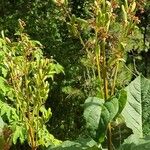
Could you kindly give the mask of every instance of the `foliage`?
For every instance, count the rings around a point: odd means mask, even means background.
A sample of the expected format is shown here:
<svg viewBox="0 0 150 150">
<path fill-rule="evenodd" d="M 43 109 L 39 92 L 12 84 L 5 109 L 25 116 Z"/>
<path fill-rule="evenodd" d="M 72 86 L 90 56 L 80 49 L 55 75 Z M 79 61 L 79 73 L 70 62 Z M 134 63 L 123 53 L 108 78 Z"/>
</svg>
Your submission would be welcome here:
<svg viewBox="0 0 150 150">
<path fill-rule="evenodd" d="M 142 124 L 142 100 L 143 102 L 142 96 L 144 96 L 142 92 L 146 89 L 144 88 L 143 83 L 143 78 L 140 76 L 139 76 L 126 87 L 127 95 L 127 103 L 124 109 L 123 110 L 122 114 L 125 120 L 127 126 L 133 130 L 133 134 L 135 134 L 139 137 L 143 137 Z M 144 89 L 142 89 L 143 87 Z"/>
<path fill-rule="evenodd" d="M 99 149 L 97 143 L 93 140 L 89 138 L 87 139 L 79 138 L 75 141 L 65 141 L 60 145 L 62 146 L 55 147 L 51 147 L 47 150 L 52 150 L 50 149 L 55 150 L 78 150 L 76 149 L 81 150 L 85 149 L 88 150 L 97 150 Z"/>
<path fill-rule="evenodd" d="M 106 99 L 114 94 L 116 85 L 119 88 L 123 87 L 127 82 L 125 84 L 121 83 L 117 80 L 121 78 L 121 80 L 130 80 L 131 76 L 126 79 L 126 77 L 120 74 L 121 70 L 126 70 L 127 74 L 131 74 L 132 70 L 129 69 L 128 66 L 124 67 L 127 59 L 127 52 L 132 49 L 136 49 L 140 47 L 143 43 L 141 41 L 142 35 L 140 31 L 136 25 L 139 21 L 135 15 L 136 9 L 136 2 L 128 3 L 126 0 L 124 3 L 117 1 L 115 5 L 107 1 L 105 2 L 93 1 L 88 3 L 89 7 L 87 8 L 90 12 L 90 16 L 87 18 L 79 18 L 72 14 L 68 10 L 68 17 L 71 21 L 67 23 L 70 34 L 77 38 L 78 37 L 85 51 L 84 54 L 84 58 L 81 60 L 87 71 L 85 77 L 87 78 L 86 81 L 90 82 L 94 82 L 95 86 L 89 89 L 88 93 L 93 96 L 96 95 L 100 96 L 102 98 Z M 90 93 L 93 89 L 96 93 Z M 126 44 L 132 42 L 133 39 L 134 43 Z M 134 44 L 136 40 L 138 44 Z M 137 39 L 133 38 L 137 36 Z"/>
<path fill-rule="evenodd" d="M 143 76 L 139 76 L 126 87 L 125 89 L 127 93 L 127 97 L 126 98 L 125 92 L 121 92 L 121 94 L 118 99 L 114 97 L 104 103 L 104 100 L 99 99 L 95 97 L 88 98 L 85 102 L 84 106 L 85 104 L 84 116 L 86 120 L 87 126 L 90 132 L 92 137 L 98 142 L 99 141 L 100 143 L 103 142 L 106 134 L 106 128 L 109 122 L 111 122 L 113 128 L 115 128 L 118 126 L 122 127 L 121 126 L 122 124 L 126 124 L 126 127 L 120 128 L 120 138 L 124 138 L 123 137 L 121 132 L 124 130 L 128 130 L 127 127 L 133 130 L 130 134 L 133 134 L 133 137 L 143 138 L 142 116 L 142 102 L 147 101 L 147 98 L 149 94 L 149 84 L 150 86 L 149 80 L 145 79 Z M 112 129 L 112 134 L 117 134 L 113 131 Z M 119 107 L 121 107 L 121 111 L 119 111 Z M 128 101 L 125 104 L 124 101 Z M 122 139 L 119 140 L 122 141 Z"/>
<path fill-rule="evenodd" d="M 126 149 L 131 150 L 135 149 L 138 150 L 148 150 L 150 145 L 150 141 L 149 137 L 141 138 L 136 137 L 132 136 L 130 137 L 129 137 L 119 149 L 120 150 L 128 150 Z"/>
<path fill-rule="evenodd" d="M 98 142 L 102 143 L 104 140 L 106 135 L 107 129 L 108 124 L 117 118 L 120 114 L 125 106 L 124 100 L 126 100 L 126 96 L 122 94 L 124 94 L 124 92 L 120 92 L 121 94 L 121 96 L 120 97 L 124 99 L 122 101 L 122 99 L 115 97 L 110 98 L 105 104 L 103 99 L 99 99 L 95 97 L 88 98 L 85 102 L 84 107 L 85 105 L 84 116 L 86 120 L 87 126 L 87 129 L 88 127 L 90 133 L 93 138 L 94 139 Z M 114 125 L 113 127 L 115 127 Z"/>
<path fill-rule="evenodd" d="M 110 1 L 96 0 L 85 0 L 81 1 L 77 0 L 56 0 L 44 1 L 36 0 L 32 1 L 28 0 L 21 0 L 17 1 L 13 0 L 2 0 L 0 7 L 0 30 L 4 30 L 6 35 L 11 38 L 4 37 L 0 39 L 0 46 L 2 50 L 0 53 L 0 100 L 1 110 L 3 120 L 7 123 L 6 131 L 10 131 L 9 135 L 14 143 L 21 143 L 27 140 L 31 145 L 31 138 L 27 135 L 31 135 L 26 128 L 33 128 L 36 142 L 32 141 L 32 145 L 43 145 L 47 146 L 52 144 L 54 138 L 48 131 L 48 130 L 58 138 L 62 140 L 74 140 L 65 142 L 55 149 L 76 149 L 78 148 L 85 149 L 89 148 L 83 139 L 73 142 L 78 136 L 88 135 L 90 133 L 91 137 L 104 147 L 110 149 L 118 148 L 130 134 L 135 134 L 142 135 L 142 119 L 144 134 L 149 134 L 149 80 L 140 76 L 131 82 L 141 71 L 147 77 L 149 77 L 149 19 L 149 2 L 145 0 L 114 0 Z M 24 22 L 20 21 L 22 27 L 18 31 L 17 24 L 19 18 L 23 19 L 27 24 L 25 30 L 35 41 L 31 40 L 27 34 L 23 33 Z M 43 79 L 42 87 L 37 83 L 41 73 L 39 67 L 43 68 L 42 73 L 47 76 Z M 61 74 L 53 76 L 57 82 L 52 81 L 53 75 L 59 73 L 63 68 L 52 58 L 56 58 L 58 62 L 64 66 L 65 75 Z M 31 99 L 30 104 L 30 113 L 34 115 L 28 115 L 27 104 L 29 98 Z M 37 104 L 34 99 L 42 101 Z M 133 116 L 126 112 L 134 112 Z M 135 126 L 137 123 L 139 131 L 138 132 Z M 38 127 L 43 130 L 35 131 Z M 49 64 L 53 69 L 49 70 Z M 31 88 L 26 88 L 29 84 Z M 133 147 L 138 149 L 138 145 Z M 36 79 L 34 75 L 38 74 Z M 84 107 L 80 106 L 84 103 Z M 25 123 L 27 119 L 28 124 Z M 52 74 L 47 73 L 50 71 Z M 34 106 L 37 106 L 34 110 Z"/>
<path fill-rule="evenodd" d="M 27 140 L 32 149 L 36 149 L 39 145 L 48 146 L 52 144 L 56 144 L 56 145 L 60 143 L 60 141 L 54 138 L 47 130 L 45 124 L 48 121 L 52 114 L 50 108 L 46 109 L 44 105 L 48 96 L 50 85 L 47 80 L 49 78 L 53 80 L 53 75 L 62 72 L 63 68 L 57 63 L 53 59 L 44 58 L 40 48 L 41 44 L 37 41 L 32 41 L 26 34 L 22 32 L 25 24 L 20 20 L 19 22 L 20 26 L 20 30 L 16 34 L 20 38 L 18 42 L 11 42 L 8 38 L 3 35 L 3 39 L 1 39 L 1 53 L 3 56 L 1 59 L 1 66 L 7 70 L 6 75 L 2 74 L 5 79 L 1 79 L 1 83 L 5 81 L 6 87 L 5 85 L 2 93 L 5 98 L 0 101 L 0 106 L 1 110 L 0 115 L 5 121 L 5 115 L 11 129 L 13 131 L 12 138 L 13 143 L 16 144 L 18 137 L 22 143 Z"/>
<path fill-rule="evenodd" d="M 92 15 L 88 19 L 84 19 L 78 18 L 73 14 L 70 15 L 70 13 L 68 10 L 68 17 L 70 21 L 68 24 L 68 28 L 70 32 L 70 34 L 74 36 L 79 38 L 82 45 L 86 52 L 86 58 L 90 61 L 88 66 L 86 66 L 88 71 L 87 74 L 89 74 L 89 71 L 92 72 L 92 76 L 89 78 L 95 78 L 98 82 L 95 92 L 98 96 L 105 101 L 103 107 L 101 108 L 101 104 L 91 107 L 86 110 L 84 116 L 86 120 L 87 125 L 89 129 L 97 133 L 91 133 L 96 137 L 96 141 L 103 142 L 106 134 L 107 135 L 108 147 L 109 150 L 113 149 L 112 148 L 111 133 L 111 123 L 118 113 L 119 107 L 118 99 L 114 97 L 117 88 L 124 86 L 122 84 L 117 87 L 116 85 L 119 71 L 123 69 L 119 65 L 126 61 L 126 56 L 129 49 L 134 48 L 134 44 L 130 43 L 131 48 L 127 45 L 128 41 L 132 42 L 132 37 L 136 35 L 137 31 L 140 32 L 137 26 L 135 25 L 139 23 L 139 19 L 135 16 L 136 12 L 136 2 L 133 0 L 130 4 L 127 0 L 123 3 L 119 2 L 115 2 L 117 6 L 114 6 L 112 2 L 106 1 L 97 1 L 91 2 L 92 6 L 90 11 Z M 82 32 L 84 36 L 86 32 L 90 36 L 85 38 L 82 35 Z M 138 39 L 133 39 L 139 41 L 140 41 L 141 37 Z M 87 99 L 88 104 L 89 99 Z M 97 103 L 97 99 L 96 102 L 93 103 Z M 93 124 L 96 123 L 96 125 Z"/>
<path fill-rule="evenodd" d="M 80 32 L 84 42 L 91 48 L 93 39 L 93 29 L 91 26 L 87 26 L 87 21 L 89 25 L 91 18 L 95 18 L 95 14 L 92 11 L 94 1 L 86 1 L 88 0 L 79 1 L 69 0 L 67 6 L 67 13 L 64 9 L 64 5 L 58 3 L 58 1 L 48 1 L 44 0 L 42 1 L 38 0 L 32 1 L 27 0 L 25 1 L 21 0 L 17 1 L 2 0 L 2 3 L 0 5 L 0 18 L 1 16 L 0 25 L 0 29 L 5 31 L 6 35 L 9 35 L 12 39 L 16 37 L 13 36 L 16 30 L 18 17 L 22 19 L 27 23 L 26 32 L 33 38 L 41 42 L 44 46 L 43 52 L 48 56 L 52 56 L 57 59 L 57 61 L 65 67 L 65 76 L 61 75 L 57 77 L 57 83 L 52 87 L 54 87 L 49 96 L 50 99 L 55 99 L 55 101 L 47 102 L 47 105 L 51 107 L 53 111 L 53 115 L 49 123 L 51 127 L 49 129 L 61 139 L 76 138 L 82 130 L 81 126 L 83 126 L 82 111 L 83 111 L 80 105 L 83 101 L 86 97 L 99 95 L 100 91 L 99 87 L 100 81 L 93 76 L 97 75 L 97 69 L 95 69 L 95 57 L 93 54 L 93 49 L 88 51 L 88 56 L 77 35 L 76 37 L 71 34 L 70 27 L 70 20 L 67 14 L 69 13 L 71 17 L 73 15 L 76 21 L 77 28 Z M 119 65 L 118 76 L 116 83 L 117 87 L 123 86 L 127 85 L 130 81 L 132 77 L 132 71 L 134 71 L 134 68 L 132 64 L 125 65 L 125 63 L 120 61 Z M 115 24 L 111 26 L 111 32 L 114 36 L 113 39 L 108 39 L 108 41 L 116 41 L 116 44 L 120 33 L 120 27 L 122 15 L 121 9 L 116 8 L 115 12 L 118 16 Z M 137 30 L 136 36 L 132 35 L 130 37 L 131 41 L 126 39 L 126 43 L 132 43 L 126 45 L 126 49 L 131 50 L 130 48 L 138 47 L 143 48 L 141 47 L 143 35 Z M 116 0 L 118 1 L 114 1 L 114 6 L 122 5 L 123 1 Z M 70 87 L 71 91 L 69 93 L 61 89 L 66 89 L 66 87 Z M 137 0 L 139 7 L 140 0 Z M 135 45 L 134 42 L 135 38 L 137 39 Z M 64 129 L 59 128 L 64 125 Z M 111 68 L 110 71 L 111 74 Z"/>
</svg>

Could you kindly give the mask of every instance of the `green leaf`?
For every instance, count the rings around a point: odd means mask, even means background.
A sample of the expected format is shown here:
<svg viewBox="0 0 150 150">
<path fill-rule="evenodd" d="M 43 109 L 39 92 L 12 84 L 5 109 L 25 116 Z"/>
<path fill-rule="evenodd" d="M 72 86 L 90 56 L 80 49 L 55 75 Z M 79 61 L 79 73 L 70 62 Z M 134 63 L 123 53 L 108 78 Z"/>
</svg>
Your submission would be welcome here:
<svg viewBox="0 0 150 150">
<path fill-rule="evenodd" d="M 122 112 L 126 104 L 127 100 L 127 92 L 125 90 L 121 90 L 121 92 L 120 90 L 117 96 L 119 104 L 119 110 L 117 114 L 118 115 Z"/>
<path fill-rule="evenodd" d="M 137 137 L 132 135 L 133 136 L 131 136 L 126 140 L 125 141 L 121 146 L 119 149 L 120 150 L 149 150 L 150 148 L 150 137 L 140 138 Z"/>
<path fill-rule="evenodd" d="M 37 134 L 39 138 L 38 143 L 40 145 L 46 146 L 46 147 L 50 146 L 54 145 L 52 146 L 57 146 L 61 144 L 63 142 L 59 140 L 57 140 L 52 134 L 51 135 L 44 124 L 43 127 L 38 130 L 37 133 Z"/>
<path fill-rule="evenodd" d="M 19 116 L 17 115 L 16 110 L 15 108 L 11 107 L 6 103 L 5 103 L 0 100 L 0 116 L 4 116 L 2 115 L 6 114 L 7 118 L 10 123 L 13 121 L 19 120 Z"/>
<path fill-rule="evenodd" d="M 24 143 L 24 142 L 26 139 L 26 130 L 23 126 L 23 124 L 19 126 L 15 124 L 15 130 L 13 134 L 13 144 L 16 144 L 17 143 L 17 139 L 20 139 L 20 142 L 23 143 Z"/>
<path fill-rule="evenodd" d="M 47 122 L 50 118 L 52 115 L 52 113 L 50 107 L 47 111 L 44 105 L 42 106 L 41 106 L 40 110 L 42 114 L 42 118 L 44 119 L 44 122 Z"/>
<path fill-rule="evenodd" d="M 96 136 L 96 133 L 99 126 L 100 117 L 101 117 L 102 106 L 104 102 L 104 100 L 102 99 L 100 99 L 96 97 L 90 97 L 88 98 L 87 98 L 84 104 L 84 114 L 83 114 L 86 121 L 86 126 L 93 138 Z"/>
<path fill-rule="evenodd" d="M 84 107 L 85 105 L 84 116 L 84 117 L 86 121 L 86 125 L 91 135 L 96 141 L 103 142 L 105 137 L 108 124 L 109 123 L 113 120 L 117 113 L 118 113 L 119 107 L 118 99 L 114 97 L 104 103 L 104 100 L 94 97 L 89 97 L 85 102 Z"/>
<path fill-rule="evenodd" d="M 7 83 L 7 82 L 4 78 L 0 76 L 0 88 L 4 93 L 4 94 L 10 90 L 10 88 Z"/>
<path fill-rule="evenodd" d="M 142 91 L 145 89 L 142 89 L 142 87 L 145 88 L 141 85 L 143 84 L 142 79 L 142 77 L 140 76 L 138 77 L 128 85 L 125 89 L 127 92 L 127 103 L 125 107 L 122 112 L 122 114 L 125 120 L 127 127 L 131 128 L 132 129 L 134 134 L 139 135 L 137 136 L 142 137 L 143 133 L 142 132 L 142 104 L 141 106 L 142 98 Z"/>
<path fill-rule="evenodd" d="M 104 103 L 102 110 L 101 116 L 99 124 L 99 129 L 98 127 L 97 133 L 96 140 L 100 141 L 98 142 L 103 142 L 105 137 L 108 124 L 114 119 L 117 114 L 119 109 L 119 106 L 118 99 L 114 97 L 112 98 L 108 101 Z"/>
<path fill-rule="evenodd" d="M 142 86 L 141 84 L 142 92 L 141 90 L 142 94 L 141 92 L 142 96 L 141 94 L 142 98 L 142 113 L 143 129 L 144 135 L 150 135 L 150 110 L 149 112 L 150 108 L 150 80 L 143 77 L 142 78 Z"/>
<path fill-rule="evenodd" d="M 98 148 L 97 143 L 93 140 L 90 138 L 87 139 L 79 138 L 77 140 L 73 141 L 64 141 L 61 145 L 56 147 L 51 147 L 47 149 L 49 150 L 100 150 L 102 149 Z"/>
</svg>

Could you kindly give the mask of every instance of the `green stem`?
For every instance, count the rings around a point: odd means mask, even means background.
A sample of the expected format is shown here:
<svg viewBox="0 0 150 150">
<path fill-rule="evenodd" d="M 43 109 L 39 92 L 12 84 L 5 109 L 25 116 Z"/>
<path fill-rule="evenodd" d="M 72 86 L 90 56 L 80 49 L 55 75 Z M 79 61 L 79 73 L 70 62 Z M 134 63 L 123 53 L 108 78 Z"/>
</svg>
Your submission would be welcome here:
<svg viewBox="0 0 150 150">
<path fill-rule="evenodd" d="M 111 92 L 111 96 L 113 96 L 115 92 L 115 88 L 116 82 L 118 71 L 119 66 L 119 62 L 117 62 L 117 63 L 114 76 L 112 88 Z"/>
<path fill-rule="evenodd" d="M 103 75 L 104 89 L 104 94 L 105 102 L 107 100 L 109 95 L 108 94 L 108 86 L 107 73 L 106 58 L 105 50 L 105 46 L 106 42 L 105 44 L 105 39 L 103 39 L 102 44 L 103 59 Z M 107 127 L 107 134 L 108 146 L 108 150 L 112 150 L 112 137 L 111 128 L 111 124 L 109 123 Z"/>
<path fill-rule="evenodd" d="M 107 74 L 106 60 L 105 47 L 105 39 L 103 39 L 102 44 L 100 45 L 102 45 L 103 59 L 103 76 L 104 90 L 104 97 L 106 101 L 108 98 L 108 87 Z"/>
</svg>

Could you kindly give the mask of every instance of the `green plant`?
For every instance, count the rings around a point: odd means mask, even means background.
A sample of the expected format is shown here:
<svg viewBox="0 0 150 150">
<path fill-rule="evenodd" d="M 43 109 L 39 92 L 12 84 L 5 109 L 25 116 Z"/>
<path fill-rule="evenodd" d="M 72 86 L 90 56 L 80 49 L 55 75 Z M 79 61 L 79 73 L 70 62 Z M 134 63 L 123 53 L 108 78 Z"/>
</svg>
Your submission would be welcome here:
<svg viewBox="0 0 150 150">
<path fill-rule="evenodd" d="M 52 114 L 50 108 L 46 109 L 45 107 L 45 103 L 47 99 L 50 87 L 50 80 L 48 83 L 48 79 L 53 80 L 53 76 L 63 71 L 63 68 L 55 60 L 46 58 L 43 55 L 41 49 L 40 49 L 42 45 L 37 41 L 31 40 L 27 34 L 22 32 L 26 23 L 20 20 L 19 23 L 19 31 L 15 34 L 19 37 L 17 42 L 11 42 L 8 38 L 3 35 L 3 39 L 0 39 L 1 43 L 1 49 L 0 54 L 1 52 L 1 71 L 2 73 L 1 80 L 4 84 L 4 90 L 1 86 L 3 98 L 0 102 L 0 109 L 1 107 L 0 115 L 3 119 L 7 121 L 12 131 L 12 140 L 15 145 L 19 137 L 21 143 L 23 143 L 26 139 L 33 150 L 37 149 L 40 145 L 47 146 L 52 145 L 56 145 L 60 143 L 60 141 L 54 138 L 52 134 L 50 134 L 46 128 L 46 123 L 50 118 Z"/>
<path fill-rule="evenodd" d="M 85 149 L 88 150 L 98 150 L 99 148 L 96 142 L 90 138 L 79 138 L 74 141 L 68 141 L 68 140 L 63 142 L 61 145 L 56 147 L 56 145 L 54 148 L 54 146 L 47 149 L 50 150 L 78 150 L 76 149 L 81 150 Z"/>
<path fill-rule="evenodd" d="M 5 35 L 9 35 L 13 39 L 17 38 L 13 34 L 16 29 L 17 19 L 22 17 L 27 23 L 26 32 L 33 38 L 41 41 L 45 48 L 44 50 L 46 56 L 53 55 L 65 68 L 65 76 L 62 75 L 56 76 L 57 81 L 54 85 L 52 90 L 49 95 L 50 99 L 54 99 L 56 101 L 47 101 L 45 106 L 47 109 L 50 105 L 54 113 L 49 123 L 44 120 L 49 128 L 50 132 L 55 134 L 59 138 L 63 140 L 68 139 L 74 140 L 79 134 L 83 135 L 87 134 L 81 114 L 83 110 L 79 105 L 84 102 L 85 97 L 90 97 L 85 101 L 84 108 L 84 115 L 86 122 L 86 126 L 92 138 L 98 142 L 90 146 L 87 143 L 88 141 L 82 139 L 72 142 L 68 141 L 53 149 L 99 149 L 103 147 L 111 149 L 118 148 L 129 135 L 133 133 L 135 135 L 142 136 L 142 128 L 141 113 L 143 110 L 143 124 L 146 135 L 149 130 L 149 115 L 148 111 L 149 101 L 149 81 L 139 77 L 129 85 L 130 81 L 142 71 L 147 77 L 149 72 L 148 65 L 148 52 L 143 55 L 143 50 L 149 51 L 148 39 L 149 24 L 146 18 L 149 17 L 148 9 L 144 13 L 142 6 L 143 0 L 115 0 L 107 1 L 103 0 L 77 1 L 71 0 L 62 2 L 58 0 L 50 1 L 45 0 L 41 1 L 37 0 L 33 1 L 3 1 L 0 5 L 0 29 L 6 30 Z M 0 64 L 1 69 L 0 88 L 1 108 L 8 111 L 2 111 L 2 118 L 13 130 L 12 138 L 15 142 L 18 136 L 21 142 L 28 138 L 28 132 L 18 126 L 18 112 L 12 100 L 18 92 L 14 91 L 12 97 L 12 85 L 7 67 L 5 65 L 10 61 L 2 59 L 5 53 L 1 52 L 0 57 L 4 63 Z M 4 37 L 1 41 L 1 47 L 18 47 L 17 43 L 11 42 L 8 38 Z M 141 30 L 136 25 L 139 21 L 138 17 L 144 17 L 145 19 L 139 26 Z M 144 58 L 142 64 L 148 67 L 142 67 L 139 54 Z M 136 145 L 127 143 L 129 147 L 138 148 L 136 141 Z M 45 143 L 45 134 L 42 135 L 44 144 L 48 145 L 52 143 Z M 39 114 L 41 115 L 45 111 L 41 109 Z M 49 79 L 47 79 L 50 85 L 53 82 Z M 136 1 L 136 9 L 132 12 L 135 6 Z M 121 148 L 127 147 L 123 144 Z M 32 81 L 32 72 L 31 74 L 30 78 Z M 16 128 L 19 132 L 15 132 Z M 136 123 L 136 129 L 134 126 Z"/>
<path fill-rule="evenodd" d="M 125 106 L 127 99 L 126 93 L 121 91 L 120 95 L 121 99 L 115 95 L 120 91 L 117 91 L 126 85 L 118 82 L 118 78 L 121 78 L 120 73 L 123 70 L 124 66 L 130 70 L 130 75 L 132 71 L 127 67 L 125 63 L 127 59 L 127 52 L 136 46 L 132 43 L 128 47 L 128 42 L 132 40 L 133 36 L 140 33 L 137 24 L 141 21 L 135 16 L 137 7 L 136 2 L 134 0 L 129 3 L 128 0 L 123 1 L 114 1 L 96 0 L 89 3 L 90 13 L 90 18 L 86 19 L 77 18 L 75 15 L 71 15 L 69 11 L 66 10 L 66 5 L 64 5 L 64 9 L 69 19 L 68 26 L 70 32 L 74 37 L 79 38 L 82 45 L 86 52 L 85 53 L 87 56 L 87 62 L 83 61 L 87 68 L 87 77 L 90 73 L 92 77 L 89 78 L 94 78 L 97 83 L 97 89 L 96 95 L 100 98 L 93 97 L 89 98 L 85 101 L 85 105 L 89 105 L 93 104 L 93 106 L 89 107 L 85 111 L 84 115 L 87 123 L 87 127 L 92 130 L 93 137 L 95 137 L 95 140 L 101 143 L 105 141 L 105 135 L 107 135 L 108 148 L 109 150 L 113 149 L 111 127 L 113 123 L 117 118 L 122 111 Z M 81 35 L 85 35 L 85 32 L 89 34 L 88 39 Z M 138 40 L 136 41 L 141 41 L 141 36 Z M 129 76 L 129 80 L 132 78 Z"/>
</svg>

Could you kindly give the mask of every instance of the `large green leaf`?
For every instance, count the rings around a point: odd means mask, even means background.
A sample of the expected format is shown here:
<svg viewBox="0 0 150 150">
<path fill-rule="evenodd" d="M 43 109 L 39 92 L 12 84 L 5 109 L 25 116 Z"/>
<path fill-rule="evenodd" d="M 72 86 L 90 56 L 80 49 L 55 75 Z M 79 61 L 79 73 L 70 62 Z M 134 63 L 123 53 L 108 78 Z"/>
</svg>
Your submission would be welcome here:
<svg viewBox="0 0 150 150">
<path fill-rule="evenodd" d="M 100 117 L 101 117 L 102 106 L 104 102 L 104 100 L 102 99 L 100 99 L 96 97 L 91 97 L 87 98 L 84 104 L 84 117 L 86 121 L 86 126 L 90 133 L 93 138 L 95 138 L 97 133 L 97 130 L 99 126 Z"/>
<path fill-rule="evenodd" d="M 137 136 L 142 137 L 142 108 L 141 104 L 142 100 L 142 91 L 146 89 L 142 86 L 143 82 L 142 77 L 140 76 L 138 77 L 128 85 L 125 89 L 127 92 L 127 103 L 125 107 L 122 112 L 122 114 L 125 120 L 127 127 L 131 128 L 132 129 L 134 134 L 139 135 Z M 142 89 L 143 87 L 144 89 Z"/>
<path fill-rule="evenodd" d="M 87 127 L 89 130 L 92 137 L 97 141 L 101 142 L 103 141 L 105 137 L 108 124 L 108 123 L 112 121 L 117 114 L 119 109 L 119 103 L 117 98 L 112 98 L 104 103 L 104 100 L 94 97 L 89 97 L 85 102 L 85 106 L 84 115 L 86 122 Z"/>
<path fill-rule="evenodd" d="M 114 119 L 118 112 L 119 108 L 119 104 L 118 99 L 114 97 L 115 98 L 113 98 L 109 101 L 105 102 L 102 108 L 101 119 L 100 117 L 99 127 L 97 131 L 96 140 L 100 141 L 98 142 L 103 142 L 106 134 L 108 123 L 109 123 Z"/>
<path fill-rule="evenodd" d="M 124 145 L 123 143 L 119 149 L 120 150 L 149 150 L 150 148 L 150 137 L 143 138 L 139 138 L 133 135 L 134 136 L 130 136 L 126 141 L 125 139 Z"/>
<path fill-rule="evenodd" d="M 142 88 L 142 94 L 141 92 L 142 96 L 141 94 L 142 98 L 142 115 L 143 127 L 143 131 L 144 135 L 150 135 L 150 110 L 149 112 L 150 108 L 150 80 L 146 79 L 147 78 L 142 77 L 142 86 L 141 84 Z"/>
</svg>

